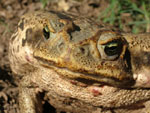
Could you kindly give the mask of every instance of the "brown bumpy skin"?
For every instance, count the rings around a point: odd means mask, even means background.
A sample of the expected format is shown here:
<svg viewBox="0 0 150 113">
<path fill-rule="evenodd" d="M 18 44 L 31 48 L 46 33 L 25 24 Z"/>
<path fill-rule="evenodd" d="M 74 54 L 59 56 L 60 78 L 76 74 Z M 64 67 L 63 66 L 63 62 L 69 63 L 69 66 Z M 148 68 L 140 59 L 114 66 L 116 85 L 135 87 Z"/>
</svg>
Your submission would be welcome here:
<svg viewBox="0 0 150 113">
<path fill-rule="evenodd" d="M 150 34 L 139 34 L 137 35 L 121 32 L 107 26 L 96 23 L 92 20 L 83 17 L 79 17 L 69 14 L 60 13 L 52 11 L 50 12 L 39 11 L 24 15 L 20 20 L 17 31 L 12 36 L 10 40 L 9 53 L 10 64 L 12 71 L 17 74 L 13 78 L 19 79 L 19 104 L 21 113 L 42 113 L 42 99 L 39 94 L 44 93 L 44 100 L 47 100 L 53 106 L 60 111 L 65 111 L 79 113 L 88 113 L 117 112 L 115 113 L 124 112 L 146 112 L 150 111 L 150 105 L 149 101 L 150 97 L 150 44 Z"/>
</svg>

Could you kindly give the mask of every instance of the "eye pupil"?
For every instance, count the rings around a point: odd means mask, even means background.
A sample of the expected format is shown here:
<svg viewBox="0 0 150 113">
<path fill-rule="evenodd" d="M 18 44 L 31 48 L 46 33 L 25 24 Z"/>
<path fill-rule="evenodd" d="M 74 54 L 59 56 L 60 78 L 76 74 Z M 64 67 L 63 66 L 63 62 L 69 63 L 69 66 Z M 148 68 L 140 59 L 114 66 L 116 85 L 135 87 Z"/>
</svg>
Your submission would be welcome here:
<svg viewBox="0 0 150 113">
<path fill-rule="evenodd" d="M 50 35 L 50 32 L 48 26 L 46 26 L 43 30 L 43 34 L 45 38 L 45 39 L 49 39 Z"/>
<path fill-rule="evenodd" d="M 105 53 L 109 56 L 112 56 L 120 53 L 121 47 L 119 46 L 119 42 L 115 41 L 111 42 L 110 42 L 106 44 L 104 49 Z"/>
</svg>

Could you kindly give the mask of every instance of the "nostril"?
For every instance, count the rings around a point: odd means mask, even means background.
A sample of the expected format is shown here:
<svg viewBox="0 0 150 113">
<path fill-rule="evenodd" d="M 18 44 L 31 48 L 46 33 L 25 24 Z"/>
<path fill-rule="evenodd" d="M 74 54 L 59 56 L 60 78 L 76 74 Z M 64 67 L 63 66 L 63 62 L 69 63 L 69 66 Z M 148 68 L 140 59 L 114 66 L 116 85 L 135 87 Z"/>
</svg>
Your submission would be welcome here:
<svg viewBox="0 0 150 113">
<path fill-rule="evenodd" d="M 85 49 L 81 47 L 80 50 L 82 53 L 85 53 Z"/>
<path fill-rule="evenodd" d="M 143 55 L 141 51 L 140 55 L 141 53 L 140 59 L 141 57 L 140 61 L 141 60 L 143 64 L 149 66 L 150 62 L 150 53 L 148 52 L 143 52 Z"/>
<path fill-rule="evenodd" d="M 87 56 L 88 54 L 88 48 L 86 47 L 79 47 L 77 48 L 76 49 L 76 55 Z"/>
</svg>

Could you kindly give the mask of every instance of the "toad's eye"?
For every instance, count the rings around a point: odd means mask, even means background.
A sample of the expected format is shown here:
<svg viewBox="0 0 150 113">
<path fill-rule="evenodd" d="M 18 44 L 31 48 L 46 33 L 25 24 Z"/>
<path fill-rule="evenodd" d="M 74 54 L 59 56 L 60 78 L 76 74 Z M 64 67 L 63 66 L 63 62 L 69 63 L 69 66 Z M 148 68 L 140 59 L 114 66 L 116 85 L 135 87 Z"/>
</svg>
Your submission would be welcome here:
<svg viewBox="0 0 150 113">
<path fill-rule="evenodd" d="M 43 28 L 43 34 L 46 40 L 48 40 L 50 37 L 50 31 L 47 25 Z"/>
<path fill-rule="evenodd" d="M 103 46 L 105 54 L 108 56 L 118 55 L 120 53 L 121 45 L 120 46 L 119 41 L 113 41 L 111 42 L 110 42 L 104 45 Z"/>
<path fill-rule="evenodd" d="M 114 60 L 119 57 L 122 51 L 123 45 L 121 40 L 115 40 L 108 42 L 104 44 L 99 44 L 98 47 L 99 51 L 101 55 L 101 58 L 107 60 Z"/>
<path fill-rule="evenodd" d="M 101 58 L 101 59 L 108 60 L 117 60 L 115 59 L 119 58 L 119 56 L 123 54 L 125 50 L 126 45 L 125 44 L 123 37 L 121 37 L 121 35 L 115 32 L 105 32 L 101 34 L 97 44 L 97 47 L 99 51 Z"/>
</svg>

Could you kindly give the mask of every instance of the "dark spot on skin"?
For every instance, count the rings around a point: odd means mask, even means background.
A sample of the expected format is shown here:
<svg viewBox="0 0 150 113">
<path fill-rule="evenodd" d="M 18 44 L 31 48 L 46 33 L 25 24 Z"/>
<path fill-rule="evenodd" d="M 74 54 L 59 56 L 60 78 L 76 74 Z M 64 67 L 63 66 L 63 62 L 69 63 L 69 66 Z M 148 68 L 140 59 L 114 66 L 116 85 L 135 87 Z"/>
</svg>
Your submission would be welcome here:
<svg viewBox="0 0 150 113">
<path fill-rule="evenodd" d="M 26 31 L 26 36 L 23 40 L 22 38 L 22 47 L 24 47 L 28 39 L 32 38 L 32 33 L 31 35 L 32 31 L 32 28 L 28 28 Z"/>
<path fill-rule="evenodd" d="M 26 31 L 26 38 L 30 37 L 28 36 L 31 35 L 32 31 L 32 28 L 28 28 Z"/>
<path fill-rule="evenodd" d="M 30 39 L 30 38 L 32 34 L 31 35 L 32 31 L 32 28 L 28 28 L 26 31 L 26 39 Z"/>
<path fill-rule="evenodd" d="M 73 25 L 73 26 L 75 30 L 76 31 L 80 31 L 81 30 L 80 27 L 74 24 Z"/>
<path fill-rule="evenodd" d="M 18 26 L 23 32 L 24 26 L 24 19 L 23 17 L 19 25 Z"/>
<path fill-rule="evenodd" d="M 42 29 L 36 29 L 37 30 L 31 28 L 27 29 L 27 31 L 26 31 L 26 39 L 24 40 L 25 42 L 24 42 L 26 46 L 26 42 L 28 44 L 28 46 L 32 46 L 32 48 L 36 47 L 38 43 L 39 44 L 42 40 L 44 41 L 44 38 L 42 38 L 43 37 L 43 34 L 42 34 Z M 23 40 L 22 41 L 23 41 Z"/>
<path fill-rule="evenodd" d="M 24 39 L 22 39 L 22 47 L 24 47 L 26 42 L 26 38 Z"/>
<path fill-rule="evenodd" d="M 67 31 L 70 36 L 70 40 L 72 40 L 73 36 L 72 35 L 73 32 L 79 32 L 81 30 L 79 26 L 78 26 L 73 23 L 73 29 L 68 29 Z"/>
</svg>

